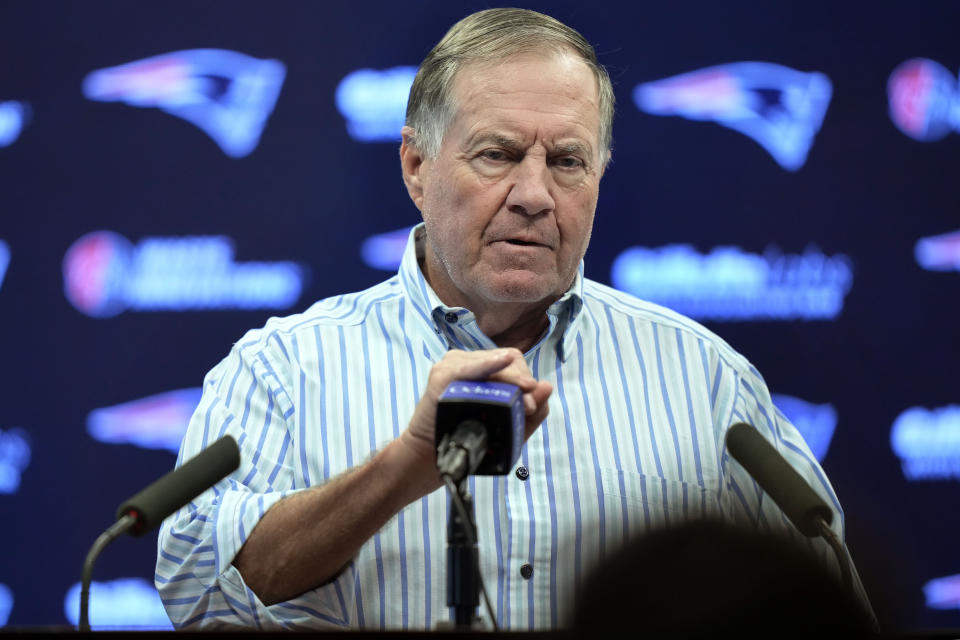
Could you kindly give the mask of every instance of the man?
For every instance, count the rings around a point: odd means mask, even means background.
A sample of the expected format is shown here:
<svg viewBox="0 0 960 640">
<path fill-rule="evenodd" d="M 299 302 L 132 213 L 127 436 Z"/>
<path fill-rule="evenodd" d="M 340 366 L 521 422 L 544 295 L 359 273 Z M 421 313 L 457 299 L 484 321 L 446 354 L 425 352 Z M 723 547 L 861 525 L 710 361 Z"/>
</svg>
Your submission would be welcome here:
<svg viewBox="0 0 960 640">
<path fill-rule="evenodd" d="M 412 89 L 400 153 L 404 182 L 425 223 L 413 231 L 398 276 L 366 291 L 321 301 L 302 314 L 270 321 L 263 329 L 249 333 L 205 379 L 204 394 L 182 446 L 181 462 L 224 433 L 232 434 L 241 446 L 241 469 L 169 519 L 161 529 L 156 584 L 178 627 L 220 623 L 265 627 L 431 628 L 450 617 L 445 586 L 447 500 L 436 470 L 433 429 L 438 396 L 450 381 L 491 379 L 516 384 L 523 390 L 528 440 L 514 475 L 472 478 L 482 571 L 501 628 L 529 629 L 562 627 L 584 575 L 628 539 L 650 529 L 691 518 L 720 517 L 765 529 L 789 529 L 789 522 L 724 451 L 724 431 L 739 420 L 757 425 L 839 512 L 832 490 L 799 434 L 774 407 L 759 373 L 720 339 L 688 319 L 582 278 L 581 266 L 591 230 L 600 181 L 609 160 L 613 103 L 612 83 L 581 35 L 545 15 L 507 8 L 472 14 L 454 26 L 422 63 Z"/>
</svg>

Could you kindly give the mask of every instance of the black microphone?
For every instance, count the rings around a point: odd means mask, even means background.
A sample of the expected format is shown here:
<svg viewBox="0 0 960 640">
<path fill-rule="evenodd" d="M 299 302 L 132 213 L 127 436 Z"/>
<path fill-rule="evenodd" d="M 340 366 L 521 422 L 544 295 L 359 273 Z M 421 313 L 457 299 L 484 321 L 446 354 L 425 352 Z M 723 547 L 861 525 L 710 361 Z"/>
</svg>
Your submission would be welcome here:
<svg viewBox="0 0 960 640">
<path fill-rule="evenodd" d="M 438 401 L 435 431 L 435 444 L 437 448 L 437 465 L 441 475 L 449 475 L 457 484 L 468 475 L 502 475 L 508 473 L 519 457 L 525 434 L 525 415 L 521 391 L 517 386 L 507 383 L 483 381 L 454 381 L 448 385 Z"/>
<path fill-rule="evenodd" d="M 171 514 L 227 475 L 239 467 L 240 459 L 239 450 L 235 440 L 230 436 L 224 436 L 178 468 L 168 473 L 123 503 L 117 510 L 117 519 L 129 514 L 134 517 L 134 523 L 129 532 L 131 535 L 140 536 L 151 530 Z"/>
<path fill-rule="evenodd" d="M 842 583 L 855 600 L 859 600 L 853 583 L 851 563 L 839 537 L 830 527 L 833 517 L 833 511 L 802 477 L 752 425 L 740 422 L 729 427 L 726 437 L 726 446 L 735 459 L 739 462 L 783 511 L 799 531 L 808 537 L 821 536 L 833 550 L 840 568 Z M 876 618 L 864 592 L 861 606 L 873 629 L 879 628 Z"/>
<path fill-rule="evenodd" d="M 496 618 L 479 570 L 476 525 L 473 515 L 473 501 L 462 482 L 469 475 L 507 475 L 519 457 L 525 438 L 525 416 L 522 393 L 517 386 L 506 383 L 482 381 L 454 381 L 447 386 L 438 401 L 435 426 L 436 464 L 450 495 L 454 509 L 450 512 L 447 534 L 447 601 L 458 629 L 469 629 L 474 625 L 481 591 L 495 631 L 497 629 Z"/>
<path fill-rule="evenodd" d="M 737 423 L 730 427 L 726 436 L 727 448 L 736 460 L 742 465 L 789 518 L 800 532 L 809 537 L 820 535 L 822 531 L 817 519 L 822 519 L 827 525 L 832 522 L 833 512 L 822 499 L 768 441 L 753 427 L 745 423 Z"/>
<path fill-rule="evenodd" d="M 117 521 L 98 537 L 87 554 L 82 571 L 79 624 L 79 631 L 89 631 L 89 591 L 94 563 L 101 551 L 112 541 L 124 533 L 140 536 L 151 530 L 165 518 L 239 467 L 240 457 L 236 441 L 230 436 L 224 436 L 178 468 L 168 473 L 123 503 L 117 511 Z"/>
</svg>

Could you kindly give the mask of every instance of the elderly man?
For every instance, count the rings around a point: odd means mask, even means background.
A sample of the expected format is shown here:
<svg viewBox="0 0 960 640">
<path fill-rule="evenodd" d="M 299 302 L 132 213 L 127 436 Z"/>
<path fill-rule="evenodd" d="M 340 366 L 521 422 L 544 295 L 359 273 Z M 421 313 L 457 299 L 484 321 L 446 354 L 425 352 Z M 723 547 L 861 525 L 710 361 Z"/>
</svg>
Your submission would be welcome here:
<svg viewBox="0 0 960 640">
<path fill-rule="evenodd" d="M 232 434 L 241 446 L 241 469 L 166 521 L 160 535 L 156 584 L 177 627 L 222 623 L 264 627 L 431 628 L 450 617 L 444 580 L 448 504 L 434 461 L 434 422 L 439 394 L 456 379 L 504 381 L 522 388 L 528 440 L 514 474 L 470 479 L 476 510 L 482 574 L 502 628 L 535 629 L 563 627 L 583 576 L 629 538 L 654 528 L 688 519 L 715 517 L 768 529 L 789 528 L 786 518 L 725 453 L 724 436 L 729 425 L 745 420 L 760 429 L 839 513 L 839 503 L 800 435 L 773 405 L 761 377 L 744 358 L 696 322 L 583 278 L 581 264 L 590 236 L 601 178 L 610 158 L 613 93 L 609 78 L 582 35 L 551 18 L 527 10 L 505 9 L 476 12 L 455 25 L 423 61 L 411 91 L 400 154 L 404 183 L 424 222 L 412 232 L 398 275 L 368 290 L 318 302 L 302 314 L 272 321 L 243 338 L 205 380 L 204 394 L 182 446 L 181 462 L 223 434 Z"/>
</svg>

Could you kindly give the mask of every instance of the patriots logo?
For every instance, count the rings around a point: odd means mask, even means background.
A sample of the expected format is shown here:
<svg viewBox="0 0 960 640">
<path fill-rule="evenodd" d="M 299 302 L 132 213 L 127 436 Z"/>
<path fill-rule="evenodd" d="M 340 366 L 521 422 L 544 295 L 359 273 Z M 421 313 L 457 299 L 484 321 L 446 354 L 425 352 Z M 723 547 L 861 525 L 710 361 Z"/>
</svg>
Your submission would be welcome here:
<svg viewBox="0 0 960 640">
<path fill-rule="evenodd" d="M 831 403 L 820 404 L 812 403 L 789 395 L 772 393 L 771 397 L 775 404 L 798 430 L 806 443 L 818 461 L 822 462 L 827 453 L 838 422 L 837 411 Z"/>
<path fill-rule="evenodd" d="M 960 574 L 940 578 L 936 578 L 927 582 L 923 587 L 927 607 L 933 609 L 945 610 L 946 609 L 960 609 Z"/>
<path fill-rule="evenodd" d="M 9 247 L 6 242 L 0 239 L 0 287 L 2 285 L 10 259 L 10 252 Z"/>
<path fill-rule="evenodd" d="M 678 116 L 693 120 L 710 120 L 750 137 L 770 153 L 778 164 L 787 170 L 796 171 L 804 165 L 815 135 L 819 130 L 832 97 L 832 84 L 824 74 L 816 72 L 802 72 L 777 64 L 762 62 L 740 62 L 711 67 L 660 80 L 637 85 L 632 95 L 639 110 L 653 115 Z"/>
<path fill-rule="evenodd" d="M 247 156 L 256 148 L 267 120 L 273 110 L 285 77 L 285 66 L 277 60 L 261 60 L 234 51 L 215 49 L 194 49 L 173 52 L 91 72 L 83 80 L 83 95 L 92 101 L 123 102 L 132 106 L 157 108 L 194 124 L 210 136 L 228 156 L 236 158 Z"/>
<path fill-rule="evenodd" d="M 922 268 L 932 271 L 947 271 L 960 270 L 960 231 L 951 232 L 919 239 L 915 245 L 915 257 L 917 262 Z"/>
<path fill-rule="evenodd" d="M 26 125 L 29 119 L 31 112 L 30 105 L 24 102 L 11 100 L 9 101 L 0 102 L 0 147 L 6 147 L 12 145 L 18 138 L 22 130 Z"/>
<path fill-rule="evenodd" d="M 361 256 L 365 264 L 371 268 L 389 271 L 396 271 L 400 264 L 412 227 L 405 227 L 397 230 L 373 235 L 364 240 L 361 246 Z"/>
<path fill-rule="evenodd" d="M 165 392 L 113 406 L 95 409 L 87 417 L 87 432 L 97 441 L 113 444 L 129 444 L 148 449 L 166 449 L 174 453 L 179 451 L 181 441 L 194 411 L 199 403 L 202 392 L 202 388 L 189 388 Z"/>
</svg>

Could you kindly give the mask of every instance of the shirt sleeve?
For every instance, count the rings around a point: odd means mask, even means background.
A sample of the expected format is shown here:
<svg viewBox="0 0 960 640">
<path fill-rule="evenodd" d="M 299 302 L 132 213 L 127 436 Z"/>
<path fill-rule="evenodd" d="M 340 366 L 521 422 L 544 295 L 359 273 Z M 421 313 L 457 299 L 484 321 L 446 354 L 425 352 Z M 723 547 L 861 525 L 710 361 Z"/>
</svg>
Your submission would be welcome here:
<svg viewBox="0 0 960 640">
<path fill-rule="evenodd" d="M 252 339 L 236 344 L 230 355 L 207 375 L 200 403 L 193 416 L 181 447 L 178 466 L 224 435 L 232 435 L 240 448 L 240 468 L 166 519 L 160 528 L 155 583 L 168 614 L 176 628 L 221 628 L 235 626 L 257 629 L 349 627 L 346 597 L 353 594 L 354 573 L 351 564 L 332 582 L 286 602 L 265 606 L 246 584 L 232 562 L 247 537 L 270 507 L 288 495 L 307 488 L 302 475 L 296 472 L 291 437 L 295 409 L 281 376 L 290 363 L 275 333 L 261 341 L 254 333 Z M 275 353 L 270 351 L 267 342 L 279 344 Z"/>
</svg>

